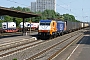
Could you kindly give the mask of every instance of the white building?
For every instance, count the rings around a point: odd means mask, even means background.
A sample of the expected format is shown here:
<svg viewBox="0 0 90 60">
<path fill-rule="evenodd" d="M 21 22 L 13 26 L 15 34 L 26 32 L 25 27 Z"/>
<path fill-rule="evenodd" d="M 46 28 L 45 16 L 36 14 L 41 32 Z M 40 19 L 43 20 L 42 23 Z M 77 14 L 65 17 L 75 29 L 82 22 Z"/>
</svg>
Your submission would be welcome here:
<svg viewBox="0 0 90 60">
<path fill-rule="evenodd" d="M 36 2 L 31 2 L 31 10 L 32 12 L 36 12 Z"/>
<path fill-rule="evenodd" d="M 35 2 L 34 3 L 31 3 L 31 11 L 35 11 L 33 9 L 35 9 L 36 8 L 36 11 L 41 11 L 41 12 L 45 10 L 53 10 L 56 11 L 56 0 L 36 0 L 36 4 L 35 4 Z M 36 6 L 35 6 L 36 5 Z"/>
</svg>

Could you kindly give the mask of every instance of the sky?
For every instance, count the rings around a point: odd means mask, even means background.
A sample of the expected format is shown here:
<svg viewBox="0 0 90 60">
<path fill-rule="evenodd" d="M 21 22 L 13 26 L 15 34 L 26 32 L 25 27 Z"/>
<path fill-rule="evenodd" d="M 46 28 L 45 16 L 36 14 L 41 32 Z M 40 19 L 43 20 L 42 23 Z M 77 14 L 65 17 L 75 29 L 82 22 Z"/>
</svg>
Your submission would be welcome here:
<svg viewBox="0 0 90 60">
<path fill-rule="evenodd" d="M 84 22 L 90 22 L 90 0 L 77 0 L 79 1 L 73 0 L 67 0 L 69 1 L 63 0 L 56 0 L 56 12 L 60 13 L 61 15 L 64 14 L 69 13 L 67 14 L 74 15 L 77 20 Z M 0 2 L 0 6 L 3 7 L 8 7 L 6 8 L 13 7 L 18 7 L 16 6 L 25 7 L 30 7 L 31 3 L 31 2 L 35 2 L 37 0 L 1 0 Z"/>
</svg>

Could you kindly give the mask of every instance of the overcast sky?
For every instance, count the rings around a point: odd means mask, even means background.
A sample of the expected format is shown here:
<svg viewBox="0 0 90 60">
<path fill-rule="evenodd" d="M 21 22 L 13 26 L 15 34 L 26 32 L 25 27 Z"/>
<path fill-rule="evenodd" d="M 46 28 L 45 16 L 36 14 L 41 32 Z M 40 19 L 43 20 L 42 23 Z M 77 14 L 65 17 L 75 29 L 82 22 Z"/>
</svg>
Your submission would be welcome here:
<svg viewBox="0 0 90 60">
<path fill-rule="evenodd" d="M 67 0 L 69 1 L 63 0 L 56 0 L 56 12 L 57 12 L 61 14 L 65 14 L 66 13 L 74 15 L 76 19 L 81 21 L 90 22 L 90 0 L 77 0 L 79 1 L 73 0 Z M 30 7 L 30 3 L 33 2 L 37 1 L 35 0 L 1 0 L 0 2 L 0 6 L 5 7 L 15 7 L 19 6 L 24 7 Z"/>
</svg>

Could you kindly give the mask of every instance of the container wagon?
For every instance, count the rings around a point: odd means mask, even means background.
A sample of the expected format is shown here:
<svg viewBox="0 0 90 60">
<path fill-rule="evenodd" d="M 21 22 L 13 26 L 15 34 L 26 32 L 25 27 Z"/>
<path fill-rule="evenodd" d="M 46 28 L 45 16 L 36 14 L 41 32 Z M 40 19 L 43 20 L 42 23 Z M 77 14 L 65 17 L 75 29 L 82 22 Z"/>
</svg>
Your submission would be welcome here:
<svg viewBox="0 0 90 60">
<path fill-rule="evenodd" d="M 57 33 L 60 37 L 61 34 L 62 36 L 65 31 L 66 29 L 66 23 L 62 21 L 57 21 Z"/>
<path fill-rule="evenodd" d="M 17 29 L 16 28 L 16 23 L 14 22 L 3 22 L 2 24 L 2 28 L 3 32 L 17 32 L 19 30 Z"/>
</svg>

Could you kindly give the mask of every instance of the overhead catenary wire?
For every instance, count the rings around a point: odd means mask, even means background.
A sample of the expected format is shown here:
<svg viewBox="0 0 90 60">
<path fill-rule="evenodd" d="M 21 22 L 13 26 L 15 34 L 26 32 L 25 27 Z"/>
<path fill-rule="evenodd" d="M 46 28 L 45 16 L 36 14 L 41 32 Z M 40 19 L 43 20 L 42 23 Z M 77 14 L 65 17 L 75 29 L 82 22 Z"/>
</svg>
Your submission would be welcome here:
<svg viewBox="0 0 90 60">
<path fill-rule="evenodd" d="M 61 6 L 58 4 L 55 5 L 59 6 L 64 9 L 67 10 L 72 13 L 76 15 L 78 15 L 76 13 L 72 12 L 71 8 L 70 10 L 66 8 Z"/>
<path fill-rule="evenodd" d="M 77 14 L 74 12 L 73 13 L 71 9 L 64 8 L 66 7 L 61 6 L 58 4 L 55 5 L 59 6 L 64 9 L 67 10 L 72 13 L 76 15 L 79 15 Z M 63 2 L 62 2 L 65 6 L 67 4 Z M 70 3 L 74 1 L 76 0 L 72 0 Z"/>
<path fill-rule="evenodd" d="M 30 6 L 28 5 L 17 2 L 13 0 L 8 0 L 6 1 L 12 2 L 16 4 L 19 4 L 25 6 Z"/>
<path fill-rule="evenodd" d="M 61 6 L 58 4 L 55 5 L 59 6 L 64 9 L 67 10 L 72 13 L 76 15 L 75 17 L 78 17 L 78 14 L 74 12 L 70 9 L 64 8 L 66 7 Z M 84 18 L 90 17 L 87 15 L 85 16 L 81 16 Z M 76 0 L 72 0 L 71 2 L 68 3 L 72 3 Z M 62 2 L 65 6 L 67 4 L 63 2 Z M 82 8 L 83 13 L 84 12 L 83 10 L 85 9 Z M 84 15 L 85 14 L 83 14 L 83 15 Z M 80 17 L 80 16 L 79 15 L 79 17 Z"/>
</svg>

